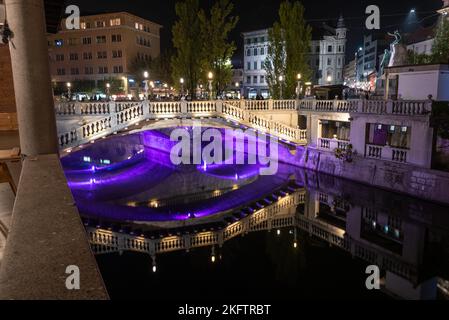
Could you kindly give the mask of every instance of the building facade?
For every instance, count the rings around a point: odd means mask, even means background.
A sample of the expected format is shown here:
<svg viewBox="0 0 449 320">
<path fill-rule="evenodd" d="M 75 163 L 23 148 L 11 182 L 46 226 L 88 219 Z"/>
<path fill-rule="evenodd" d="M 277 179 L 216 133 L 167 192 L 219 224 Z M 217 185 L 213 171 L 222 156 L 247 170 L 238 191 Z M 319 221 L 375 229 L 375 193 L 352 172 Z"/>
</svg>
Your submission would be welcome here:
<svg viewBox="0 0 449 320">
<path fill-rule="evenodd" d="M 345 65 L 343 73 L 344 75 L 344 82 L 343 84 L 348 86 L 350 87 L 354 87 L 357 81 L 357 57 L 355 57 L 355 58 Z"/>
<path fill-rule="evenodd" d="M 362 82 L 367 82 L 370 75 L 379 71 L 379 67 L 385 50 L 389 48 L 389 42 L 384 33 L 380 34 L 370 34 L 364 36 L 363 44 L 357 52 L 357 81 Z"/>
<path fill-rule="evenodd" d="M 314 28 L 313 38 L 308 56 L 309 65 L 312 70 L 312 85 L 336 85 L 343 84 L 344 80 L 343 70 L 344 72 L 347 32 L 343 17 L 340 17 L 336 28 L 324 25 L 319 28 Z M 264 69 L 264 63 L 267 57 L 269 42 L 268 29 L 262 29 L 243 33 L 244 43 L 244 75 L 243 80 L 244 86 L 244 95 L 248 98 L 255 98 L 260 95 L 265 98 L 269 97 L 269 90 L 266 77 L 266 73 Z"/>
<path fill-rule="evenodd" d="M 136 59 L 147 61 L 158 56 L 160 52 L 160 25 L 125 12 L 96 15 L 86 16 L 81 17 L 80 30 L 67 30 L 64 19 L 61 23 L 61 28 L 59 32 L 48 36 L 48 40 L 50 64 L 50 70 L 54 84 L 58 84 L 76 81 L 88 80 L 97 82 L 109 79 L 123 79 L 126 88 L 134 82 L 130 74 L 131 66 Z"/>
</svg>

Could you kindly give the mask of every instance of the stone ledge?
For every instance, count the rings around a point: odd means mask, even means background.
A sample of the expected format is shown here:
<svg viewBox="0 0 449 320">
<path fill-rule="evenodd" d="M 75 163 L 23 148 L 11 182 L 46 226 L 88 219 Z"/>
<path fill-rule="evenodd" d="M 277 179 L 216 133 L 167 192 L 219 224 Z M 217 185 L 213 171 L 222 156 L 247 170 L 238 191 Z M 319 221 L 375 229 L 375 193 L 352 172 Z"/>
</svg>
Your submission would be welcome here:
<svg viewBox="0 0 449 320">
<path fill-rule="evenodd" d="M 0 299 L 55 299 L 70 300 L 93 299 L 108 299 L 108 295 L 93 255 L 88 243 L 86 234 L 61 167 L 58 154 L 27 158 L 24 162 L 16 200 L 13 212 L 12 225 L 7 241 L 6 247 L 0 271 Z M 69 291 L 64 284 L 68 276 L 65 272 L 68 265 L 77 265 L 80 270 L 80 290 Z"/>
</svg>

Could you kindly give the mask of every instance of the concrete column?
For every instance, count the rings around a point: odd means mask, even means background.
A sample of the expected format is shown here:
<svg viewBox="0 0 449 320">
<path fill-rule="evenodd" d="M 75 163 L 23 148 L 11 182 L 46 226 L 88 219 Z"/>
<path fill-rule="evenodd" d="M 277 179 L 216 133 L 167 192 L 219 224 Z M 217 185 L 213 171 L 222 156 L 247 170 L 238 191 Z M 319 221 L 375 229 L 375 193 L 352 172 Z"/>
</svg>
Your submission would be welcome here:
<svg viewBox="0 0 449 320">
<path fill-rule="evenodd" d="M 56 125 L 50 73 L 46 32 L 46 26 L 43 0 L 5 0 L 8 22 L 13 34 L 10 45 L 11 58 L 19 127 L 20 140 L 22 155 L 31 156 L 42 154 L 53 154 L 58 152 L 56 132 Z"/>
</svg>

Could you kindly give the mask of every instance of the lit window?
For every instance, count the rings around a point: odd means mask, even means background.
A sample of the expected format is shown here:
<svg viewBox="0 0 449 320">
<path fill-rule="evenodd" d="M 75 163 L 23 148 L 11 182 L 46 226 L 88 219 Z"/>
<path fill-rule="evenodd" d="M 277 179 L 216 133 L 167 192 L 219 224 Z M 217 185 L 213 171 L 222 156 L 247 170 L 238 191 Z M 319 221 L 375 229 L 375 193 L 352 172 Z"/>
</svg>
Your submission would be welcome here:
<svg viewBox="0 0 449 320">
<path fill-rule="evenodd" d="M 84 162 L 89 162 L 90 163 L 91 162 L 91 158 L 88 156 L 84 156 L 83 159 Z"/>
<path fill-rule="evenodd" d="M 121 25 L 121 19 L 119 18 L 115 18 L 117 19 L 111 19 L 110 21 L 110 25 L 113 26 L 117 26 Z"/>
</svg>

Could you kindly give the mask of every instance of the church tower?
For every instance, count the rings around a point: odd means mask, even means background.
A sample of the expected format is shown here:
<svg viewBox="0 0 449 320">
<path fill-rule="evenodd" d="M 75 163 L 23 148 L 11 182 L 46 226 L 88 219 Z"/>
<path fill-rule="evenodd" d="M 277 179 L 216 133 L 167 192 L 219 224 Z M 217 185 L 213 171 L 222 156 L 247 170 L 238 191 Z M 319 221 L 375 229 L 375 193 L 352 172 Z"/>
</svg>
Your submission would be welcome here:
<svg viewBox="0 0 449 320">
<path fill-rule="evenodd" d="M 348 29 L 346 28 L 344 19 L 342 15 L 340 15 L 337 25 L 336 31 L 336 35 L 338 39 L 346 39 L 347 35 L 347 31 Z"/>
</svg>

